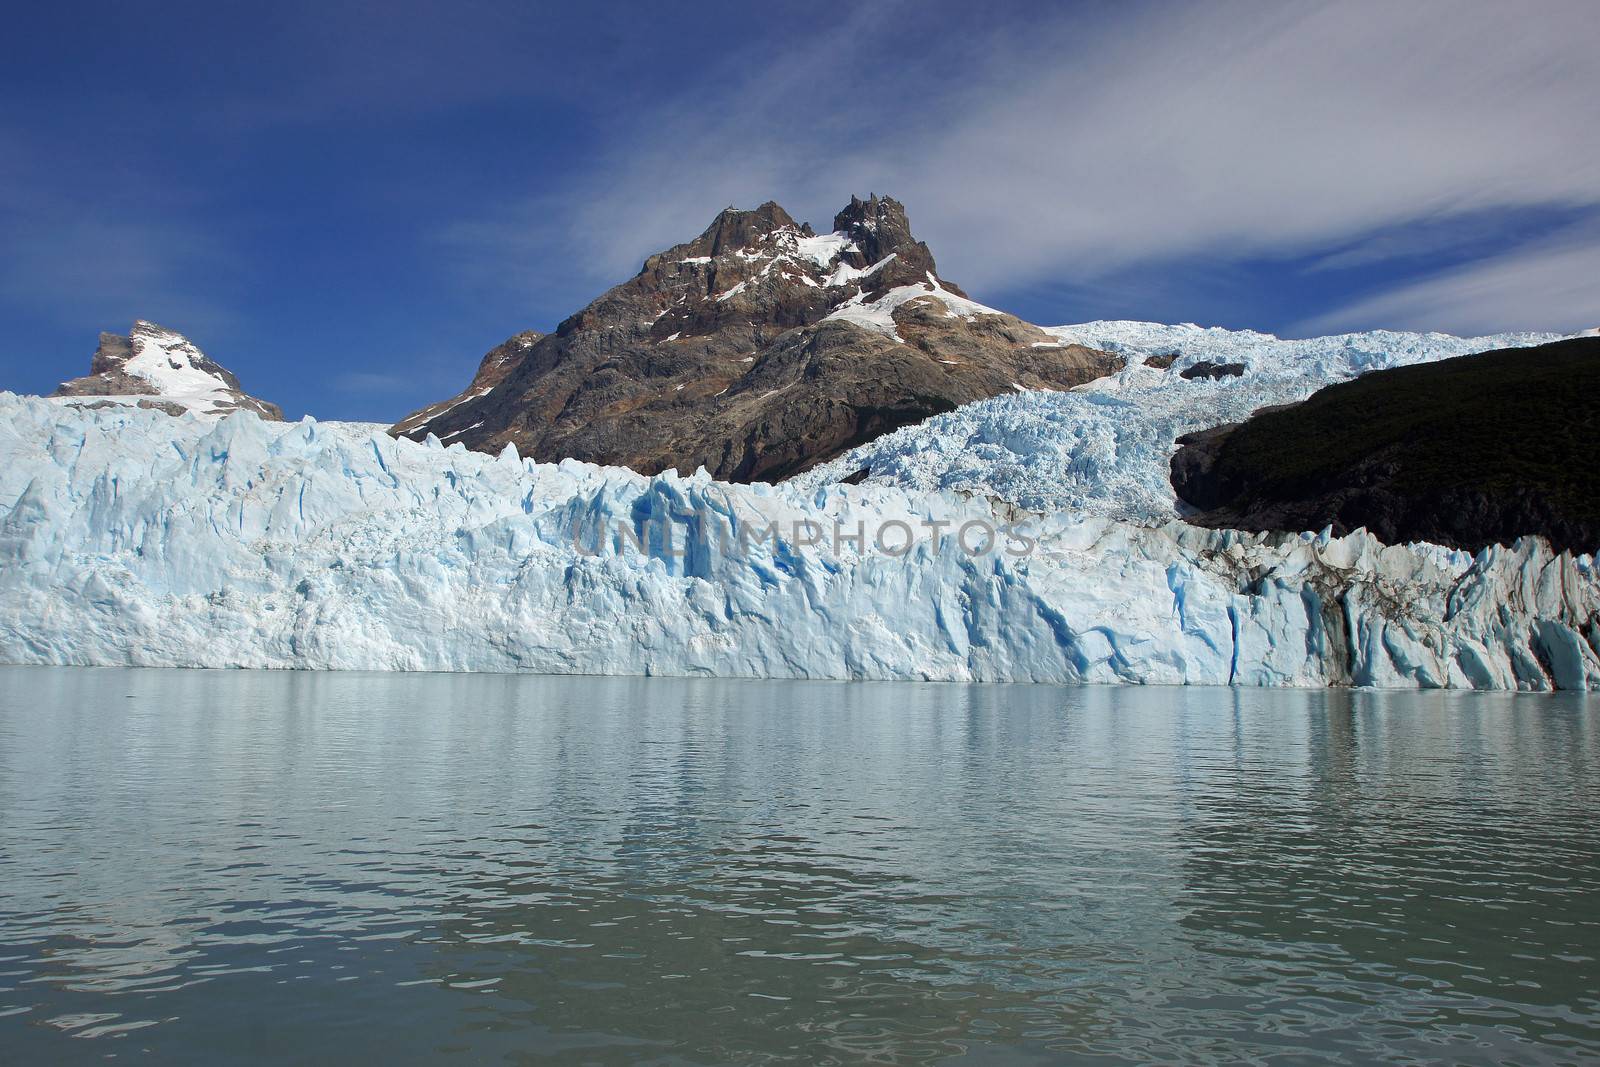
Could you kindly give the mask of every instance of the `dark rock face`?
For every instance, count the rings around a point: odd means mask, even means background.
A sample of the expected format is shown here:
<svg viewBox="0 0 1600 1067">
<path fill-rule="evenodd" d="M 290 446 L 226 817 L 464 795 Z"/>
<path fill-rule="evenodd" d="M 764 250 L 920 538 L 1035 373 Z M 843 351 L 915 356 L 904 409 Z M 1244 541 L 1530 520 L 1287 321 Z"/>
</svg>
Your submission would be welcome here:
<svg viewBox="0 0 1600 1067">
<path fill-rule="evenodd" d="M 1474 550 L 1527 535 L 1543 535 L 1555 548 L 1594 554 L 1600 545 L 1600 339 L 1583 338 L 1526 349 L 1504 350 L 1374 373 L 1321 390 L 1303 403 L 1259 411 L 1247 421 L 1185 436 L 1172 462 L 1172 482 L 1179 497 L 1200 511 L 1188 521 L 1207 526 L 1263 531 L 1315 530 L 1330 525 L 1341 534 L 1363 526 L 1390 543 L 1424 540 Z"/>
<path fill-rule="evenodd" d="M 89 375 L 62 383 L 52 395 L 64 397 L 140 398 L 124 400 L 103 400 L 83 407 L 108 407 L 120 402 L 177 415 L 189 409 L 202 414 L 223 415 L 238 409 L 249 410 L 270 421 L 283 421 L 280 407 L 244 393 L 237 376 L 205 355 L 182 334 L 144 320 L 137 320 L 127 336 L 101 332 Z"/>
<path fill-rule="evenodd" d="M 1067 388 L 1121 368 L 1121 358 L 1079 346 L 1062 344 L 1035 326 L 967 300 L 961 290 L 938 277 L 931 251 L 913 236 L 903 206 L 888 197 L 853 200 L 834 220 L 835 231 L 819 236 L 771 201 L 751 211 L 725 209 L 697 239 L 649 257 L 636 277 L 610 290 L 546 336 L 530 335 L 497 382 L 475 382 L 461 395 L 408 416 L 390 431 L 417 440 L 429 434 L 491 453 L 512 442 L 522 455 L 549 461 L 569 457 L 654 473 L 671 468 L 687 474 L 702 466 L 721 479 L 774 481 L 808 468 L 868 439 L 974 400 L 1023 388 Z"/>
<path fill-rule="evenodd" d="M 1219 379 L 1225 377 L 1241 377 L 1245 370 L 1245 363 L 1227 363 L 1219 364 L 1206 360 L 1199 360 L 1180 372 L 1181 377 L 1188 380 L 1204 379 Z"/>
</svg>

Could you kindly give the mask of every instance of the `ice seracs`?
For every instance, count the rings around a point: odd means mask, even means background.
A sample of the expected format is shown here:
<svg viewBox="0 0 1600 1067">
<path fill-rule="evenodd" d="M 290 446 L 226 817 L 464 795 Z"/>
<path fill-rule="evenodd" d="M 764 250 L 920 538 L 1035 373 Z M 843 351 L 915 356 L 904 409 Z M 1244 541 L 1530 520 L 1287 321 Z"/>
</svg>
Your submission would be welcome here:
<svg viewBox="0 0 1600 1067">
<path fill-rule="evenodd" d="M 89 375 L 62 383 L 54 395 L 72 406 L 134 405 L 174 414 L 190 412 L 203 418 L 217 418 L 236 410 L 249 410 L 269 420 L 282 420 L 282 411 L 275 405 L 246 394 L 235 375 L 208 357 L 184 335 L 146 320 L 137 320 L 127 336 L 102 332 Z"/>
<path fill-rule="evenodd" d="M 568 460 L 556 465 L 401 438 L 352 424 L 270 424 L 245 411 L 210 422 L 125 407 L 86 410 L 0 393 L 0 661 L 26 663 L 1078 682 L 1418 686 L 1539 689 L 1600 687 L 1600 586 L 1592 557 L 1554 554 L 1536 538 L 1473 555 L 1428 545 L 1386 546 L 1368 536 L 1246 535 L 1169 523 L 1150 527 L 1070 510 L 1031 516 L 991 499 L 881 485 L 733 485 L 669 472 L 652 477 Z M 955 532 L 975 523 L 1023 525 L 1032 551 L 968 554 Z M 880 551 L 873 535 L 896 523 L 919 532 L 915 547 L 900 556 Z"/>
<path fill-rule="evenodd" d="M 1470 338 L 1383 332 L 1293 341 L 1247 332 L 1107 321 L 1041 330 L 968 300 L 928 271 L 884 279 L 921 253 L 875 249 L 903 215 L 855 200 L 830 241 L 783 228 L 774 212 L 725 215 L 691 250 L 738 266 L 720 289 L 696 273 L 699 312 L 674 317 L 655 305 L 700 263 L 658 262 L 669 284 L 629 290 L 568 332 L 613 358 L 629 329 L 657 350 L 690 341 L 727 306 L 742 314 L 767 269 L 805 272 L 818 290 L 847 242 L 861 278 L 811 309 L 887 318 L 892 336 L 854 321 L 821 321 L 764 350 L 736 329 L 701 349 L 693 370 L 655 383 L 689 406 L 729 394 L 775 418 L 795 407 L 810 359 L 833 359 L 865 389 L 888 370 L 923 382 L 934 364 L 981 364 L 995 335 L 1013 351 L 1002 386 L 1019 392 L 972 403 L 878 439 L 782 484 L 730 484 L 708 476 L 525 460 L 515 439 L 487 453 L 457 443 L 483 430 L 499 398 L 563 349 L 538 335 L 518 335 L 486 356 L 469 390 L 400 424 L 416 441 L 357 424 L 265 422 L 244 407 L 220 418 L 193 377 L 205 357 L 154 327 L 105 343 L 86 393 L 52 400 L 0 394 L 0 662 L 1176 684 L 1421 686 L 1487 689 L 1600 689 L 1600 581 L 1592 556 L 1554 552 L 1537 537 L 1473 554 L 1428 544 L 1386 545 L 1364 532 L 1257 534 L 1195 528 L 1179 520 L 1166 469 L 1175 438 L 1370 370 L 1552 339 L 1539 333 Z M 1113 353 L 1115 373 L 1054 393 L 1028 361 L 1065 352 Z M 1003 531 L 1004 550 L 970 552 L 962 538 L 969 529 Z M 179 419 L 135 406 L 185 396 L 203 410 Z M 773 439 L 753 442 L 768 463 L 796 427 L 776 424 Z M 776 231 L 780 256 L 758 261 L 744 255 Z M 100 393 L 126 378 L 166 392 Z M 1223 376 L 1185 374 L 1200 366 L 1240 368 Z M 720 303 L 709 297 L 739 283 L 748 287 Z"/>
<path fill-rule="evenodd" d="M 1381 331 L 1292 340 L 1258 332 L 1122 321 L 1103 321 L 1042 329 L 1058 343 L 1082 345 L 1123 357 L 1123 369 L 1064 392 L 1025 390 L 970 404 L 871 441 L 796 477 L 800 486 L 820 486 L 850 479 L 926 492 L 946 490 L 992 498 L 1036 512 L 1063 510 L 1158 525 L 1181 514 L 1168 475 L 1175 440 L 1183 434 L 1246 418 L 1259 407 L 1302 400 L 1321 387 L 1373 370 L 1559 339 L 1555 334 L 1519 333 L 1463 338 L 1442 334 Z M 1184 376 L 1201 362 L 1217 367 L 1243 367 L 1238 374 Z"/>
</svg>

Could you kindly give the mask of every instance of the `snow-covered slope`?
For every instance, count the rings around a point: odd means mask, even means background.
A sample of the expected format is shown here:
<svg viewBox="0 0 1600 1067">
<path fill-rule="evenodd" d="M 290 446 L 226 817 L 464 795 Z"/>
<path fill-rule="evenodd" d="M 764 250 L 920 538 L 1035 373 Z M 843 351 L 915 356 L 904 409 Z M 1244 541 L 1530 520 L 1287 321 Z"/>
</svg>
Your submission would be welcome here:
<svg viewBox="0 0 1600 1067">
<path fill-rule="evenodd" d="M 183 334 L 148 321 L 137 320 L 127 336 L 102 332 L 89 375 L 62 383 L 54 396 L 63 405 L 85 407 L 124 405 L 149 408 L 173 414 L 188 411 L 202 417 L 220 417 L 239 409 L 250 410 L 267 419 L 282 420 L 279 407 L 244 393 L 237 377 L 208 357 Z"/>
<path fill-rule="evenodd" d="M 1105 321 L 1044 329 L 1064 343 L 1077 343 L 1126 356 L 1127 368 L 1067 392 L 1028 391 L 974 403 L 867 443 L 793 480 L 807 488 L 834 483 L 867 468 L 867 484 L 893 485 L 925 492 L 941 489 L 992 497 L 1022 508 L 1039 511 L 1068 510 L 1158 525 L 1179 515 L 1169 480 L 1169 464 L 1175 439 L 1185 433 L 1243 419 L 1259 407 L 1302 400 L 1325 385 L 1377 369 L 1438 360 L 1493 349 L 1534 345 L 1560 339 L 1556 334 L 1516 333 L 1471 338 L 1381 331 L 1292 341 L 1257 332 L 1121 321 Z M 1203 360 L 1215 364 L 1244 364 L 1240 376 L 1183 378 L 1183 371 Z M 1148 365 L 1146 358 L 1175 356 L 1169 367 Z"/>
<path fill-rule="evenodd" d="M 1555 557 L 1537 540 L 1472 556 L 1431 546 L 1386 547 L 1368 537 L 1244 536 L 1171 524 L 1156 529 L 1067 513 L 1032 520 L 1005 550 L 970 556 L 958 546 L 964 523 L 1001 523 L 988 501 L 881 486 L 743 486 L 565 462 L 554 466 L 395 439 L 358 425 L 270 424 L 242 411 L 215 422 L 126 408 L 81 410 L 0 393 L 0 662 L 737 675 L 741 676 L 1376 686 L 1600 687 L 1600 586 L 1592 558 Z M 872 539 L 894 521 L 917 533 L 917 546 L 901 557 L 874 548 Z M 938 549 L 925 521 L 949 523 Z"/>
</svg>

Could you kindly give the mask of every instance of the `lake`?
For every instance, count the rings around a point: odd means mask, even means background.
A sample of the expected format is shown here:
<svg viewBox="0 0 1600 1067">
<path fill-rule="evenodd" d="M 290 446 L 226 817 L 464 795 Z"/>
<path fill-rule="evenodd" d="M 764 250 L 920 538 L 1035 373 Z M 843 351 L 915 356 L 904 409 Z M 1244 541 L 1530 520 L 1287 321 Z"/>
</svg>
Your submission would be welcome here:
<svg viewBox="0 0 1600 1067">
<path fill-rule="evenodd" d="M 0 667 L 0 1059 L 9 1063 L 287 1061 L 639 1063 L 1574 1063 L 1600 1058 L 1600 700 L 1580 696 L 995 686 Z"/>
</svg>

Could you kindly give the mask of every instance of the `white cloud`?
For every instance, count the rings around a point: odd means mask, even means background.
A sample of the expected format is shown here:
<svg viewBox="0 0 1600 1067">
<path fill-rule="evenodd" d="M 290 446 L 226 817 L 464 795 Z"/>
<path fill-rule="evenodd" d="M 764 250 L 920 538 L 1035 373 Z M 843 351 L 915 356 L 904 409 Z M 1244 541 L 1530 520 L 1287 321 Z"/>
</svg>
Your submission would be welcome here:
<svg viewBox="0 0 1600 1067">
<path fill-rule="evenodd" d="M 1415 0 L 1407 3 L 1128 5 L 1021 27 L 964 27 L 938 50 L 906 38 L 920 18 L 915 6 L 867 15 L 801 50 L 740 61 L 714 97 L 668 99 L 608 131 L 611 145 L 575 183 L 521 209 L 552 221 L 516 254 L 577 257 L 575 269 L 600 284 L 616 281 L 650 252 L 691 235 L 727 202 L 750 205 L 771 197 L 820 222 L 852 192 L 890 192 L 903 200 L 949 276 L 978 291 L 1050 278 L 1079 283 L 1179 258 L 1214 257 L 1220 262 L 1329 253 L 1363 241 L 1380 252 L 1390 229 L 1532 209 L 1577 212 L 1600 205 L 1600 26 L 1591 3 L 1548 0 L 1537 5 Z"/>
<path fill-rule="evenodd" d="M 1590 205 L 1600 199 L 1600 143 L 1579 132 L 1600 125 L 1600 61 L 1591 6 L 1543 4 L 1537 18 L 1507 4 L 1399 4 L 1172 6 L 1156 21 L 1107 28 L 1085 57 L 1068 55 L 1046 73 L 1000 90 L 928 145 L 909 179 L 908 194 L 928 203 L 936 227 L 955 219 L 950 247 L 975 263 L 978 279 L 1000 281 L 1063 267 L 1079 277 L 1178 255 L 1293 255 L 1414 220 L 1534 205 Z"/>
<path fill-rule="evenodd" d="M 1294 332 L 1304 335 L 1382 327 L 1441 331 L 1469 335 L 1519 329 L 1576 332 L 1600 325 L 1600 227 L 1584 227 L 1572 232 L 1480 262 L 1457 268 L 1347 306 L 1300 324 Z"/>
</svg>

